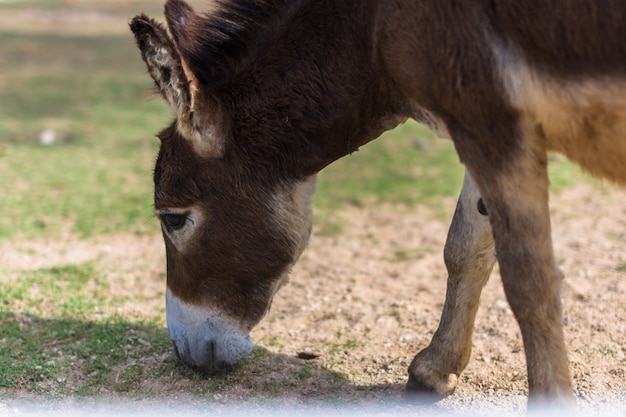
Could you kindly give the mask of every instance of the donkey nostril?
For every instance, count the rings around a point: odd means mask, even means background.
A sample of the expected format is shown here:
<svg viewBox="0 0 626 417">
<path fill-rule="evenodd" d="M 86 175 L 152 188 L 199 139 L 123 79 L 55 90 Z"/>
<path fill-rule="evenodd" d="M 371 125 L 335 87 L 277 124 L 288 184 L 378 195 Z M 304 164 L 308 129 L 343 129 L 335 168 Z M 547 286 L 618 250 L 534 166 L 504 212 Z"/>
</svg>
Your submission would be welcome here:
<svg viewBox="0 0 626 417">
<path fill-rule="evenodd" d="M 215 341 L 209 341 L 206 343 L 206 347 L 203 366 L 197 368 L 201 371 L 208 374 L 213 374 L 230 371 L 233 367 L 225 361 L 219 358 L 217 351 L 217 345 Z"/>
<path fill-rule="evenodd" d="M 188 366 L 197 372 L 198 372 L 210 375 L 230 371 L 233 367 L 228 362 L 221 359 L 219 357 L 217 345 L 215 341 L 209 341 L 205 343 L 205 350 L 200 352 L 200 357 L 194 357 L 190 351 L 188 345 L 183 342 L 183 346 L 181 348 L 176 342 L 172 340 L 173 349 L 176 357 Z"/>
<path fill-rule="evenodd" d="M 215 345 L 215 341 L 209 341 L 207 344 L 207 350 L 206 355 L 208 362 L 210 366 L 214 366 L 216 361 L 215 354 L 216 347 Z"/>
</svg>

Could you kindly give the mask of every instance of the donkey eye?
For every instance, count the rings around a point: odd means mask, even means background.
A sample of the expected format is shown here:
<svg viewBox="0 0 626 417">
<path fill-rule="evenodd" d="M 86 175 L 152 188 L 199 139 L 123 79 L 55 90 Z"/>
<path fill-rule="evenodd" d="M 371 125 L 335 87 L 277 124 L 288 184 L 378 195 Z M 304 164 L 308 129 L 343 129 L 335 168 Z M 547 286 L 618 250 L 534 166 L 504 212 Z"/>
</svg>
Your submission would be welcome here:
<svg viewBox="0 0 626 417">
<path fill-rule="evenodd" d="M 187 218 L 187 214 L 162 214 L 160 218 L 162 222 L 168 229 L 173 230 L 177 230 L 183 227 L 186 222 Z"/>
</svg>

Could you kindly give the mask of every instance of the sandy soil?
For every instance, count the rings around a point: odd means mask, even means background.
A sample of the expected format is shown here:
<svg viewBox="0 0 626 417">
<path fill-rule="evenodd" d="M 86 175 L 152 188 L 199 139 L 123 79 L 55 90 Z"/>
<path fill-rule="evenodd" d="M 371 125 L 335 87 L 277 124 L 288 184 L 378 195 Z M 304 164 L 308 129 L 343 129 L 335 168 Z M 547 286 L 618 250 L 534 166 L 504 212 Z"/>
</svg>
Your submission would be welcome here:
<svg viewBox="0 0 626 417">
<path fill-rule="evenodd" d="M 348 209 L 339 215 L 344 231 L 333 238 L 316 235 L 292 274 L 291 281 L 275 298 L 271 312 L 252 333 L 255 343 L 267 349 L 269 354 L 257 359 L 244 380 L 222 387 L 216 398 L 239 400 L 278 390 L 278 396 L 285 399 L 401 399 L 407 368 L 413 356 L 428 344 L 437 326 L 445 292 L 446 272 L 441 258 L 448 224 L 426 208 L 376 207 L 369 209 Z M 575 390 L 581 403 L 626 404 L 626 252 L 623 246 L 626 239 L 626 194 L 613 189 L 581 185 L 552 197 L 554 243 L 558 262 L 566 276 L 563 294 L 567 341 Z M 161 237 L 155 236 L 107 236 L 87 241 L 3 243 L 0 247 L 0 264 L 9 269 L 24 269 L 94 260 L 109 280 L 119 282 L 118 291 L 140 292 L 141 296 L 121 309 L 121 315 L 139 313 L 147 308 L 163 308 L 164 265 Z M 518 328 L 504 297 L 497 268 L 483 293 L 474 336 L 472 359 L 455 393 L 438 404 L 458 410 L 478 402 L 514 410 L 524 409 L 527 386 L 522 343 Z M 187 398 L 186 385 L 167 381 L 167 387 L 154 380 L 144 382 L 151 391 L 172 398 Z M 163 358 L 146 358 L 146 364 Z M 449 202 L 450 217 L 455 203 Z"/>
</svg>

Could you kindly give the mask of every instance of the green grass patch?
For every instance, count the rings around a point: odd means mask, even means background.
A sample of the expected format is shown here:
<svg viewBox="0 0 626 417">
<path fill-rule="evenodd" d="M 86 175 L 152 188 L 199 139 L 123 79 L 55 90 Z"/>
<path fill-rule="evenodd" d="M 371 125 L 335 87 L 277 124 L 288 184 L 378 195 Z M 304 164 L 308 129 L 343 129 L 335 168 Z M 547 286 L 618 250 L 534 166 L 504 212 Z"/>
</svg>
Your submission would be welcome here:
<svg viewBox="0 0 626 417">
<path fill-rule="evenodd" d="M 110 296 L 106 282 L 95 270 L 93 264 L 89 263 L 24 272 L 16 277 L 4 277 L 0 283 L 0 370 L 0 389 L 15 391 L 21 390 L 52 395 L 72 393 L 91 395 L 100 393 L 103 388 L 117 392 L 127 392 L 131 386 L 137 387 L 142 374 L 137 362 L 143 358 L 170 352 L 170 343 L 161 318 L 151 317 L 140 320 L 130 320 L 112 313 L 124 301 Z"/>
<path fill-rule="evenodd" d="M 152 194 L 151 171 L 158 143 L 154 135 L 170 118 L 168 111 L 160 99 L 148 95 L 151 85 L 130 37 L 105 36 L 101 38 L 6 34 L 0 32 L 0 42 L 3 46 L 3 59 L 12 64 L 6 67 L 6 83 L 0 94 L 0 187 L 3 197 L 0 201 L 0 240 L 21 236 L 55 235 L 69 231 L 84 236 L 119 231 L 143 232 L 156 229 L 156 223 L 152 218 Z M 48 129 L 56 132 L 57 142 L 46 147 L 38 143 L 38 135 Z"/>
<path fill-rule="evenodd" d="M 117 314 L 127 301 L 127 297 L 115 297 L 110 287 L 115 284 L 97 270 L 92 262 L 21 272 L 0 272 L 0 385 L 0 398 L 28 397 L 34 394 L 41 398 L 85 397 L 92 398 L 119 396 L 126 398 L 150 398 L 167 395 L 169 387 L 209 401 L 221 399 L 221 393 L 234 387 L 251 390 L 254 395 L 269 397 L 281 395 L 284 386 L 295 386 L 303 378 L 328 381 L 338 388 L 346 379 L 338 379 L 336 374 L 318 365 L 305 365 L 294 358 L 286 359 L 300 366 L 300 371 L 293 374 L 277 372 L 281 378 L 250 386 L 250 375 L 265 375 L 273 369 L 284 370 L 286 356 L 269 352 L 263 347 L 255 347 L 251 355 L 228 373 L 213 375 L 200 374 L 188 368 L 174 356 L 162 313 L 146 313 L 136 318 Z M 344 349 L 354 348 L 356 342 L 349 340 L 341 345 Z M 281 346 L 276 339 L 270 346 Z"/>
<path fill-rule="evenodd" d="M 616 352 L 614 349 L 607 345 L 603 345 L 603 346 L 599 348 L 599 351 L 602 355 L 607 356 L 613 356 L 617 353 Z"/>
<path fill-rule="evenodd" d="M 450 141 L 438 139 L 423 126 L 411 121 L 383 135 L 378 139 L 364 146 L 360 151 L 345 157 L 326 168 L 320 175 L 320 184 L 316 202 L 318 207 L 323 210 L 343 207 L 347 205 L 362 206 L 384 202 L 407 204 L 423 203 L 436 206 L 442 197 L 454 197 L 458 194 L 462 181 L 463 169 Z"/>
</svg>

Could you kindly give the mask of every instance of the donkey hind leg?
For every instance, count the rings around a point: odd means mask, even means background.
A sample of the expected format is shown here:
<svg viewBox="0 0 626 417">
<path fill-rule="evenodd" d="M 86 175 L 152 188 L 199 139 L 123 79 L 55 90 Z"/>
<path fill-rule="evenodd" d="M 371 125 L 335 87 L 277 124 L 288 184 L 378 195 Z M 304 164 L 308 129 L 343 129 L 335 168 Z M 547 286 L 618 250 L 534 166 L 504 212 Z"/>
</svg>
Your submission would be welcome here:
<svg viewBox="0 0 626 417">
<path fill-rule="evenodd" d="M 412 392 L 431 393 L 442 395 L 452 392 L 457 385 L 460 374 L 466 367 L 470 357 L 473 328 L 481 292 L 489 277 L 495 262 L 493 235 L 486 211 L 477 188 L 471 176 L 466 172 L 465 179 L 448 234 L 444 252 L 444 259 L 448 273 L 446 298 L 439 326 L 432 339 L 429 346 L 416 355 L 409 368 L 409 378 L 406 389 Z"/>
<path fill-rule="evenodd" d="M 564 338 L 560 289 L 563 277 L 555 262 L 553 253 L 548 198 L 549 183 L 547 169 L 547 154 L 538 141 L 528 140 L 512 155 L 508 164 L 498 170 L 491 169 L 489 161 L 464 157 L 462 147 L 457 147 L 479 189 L 489 211 L 489 218 L 493 229 L 497 258 L 500 268 L 503 285 L 507 299 L 520 327 L 523 340 L 527 365 L 529 392 L 529 404 L 544 403 L 556 404 L 571 403 L 573 395 Z"/>
</svg>

